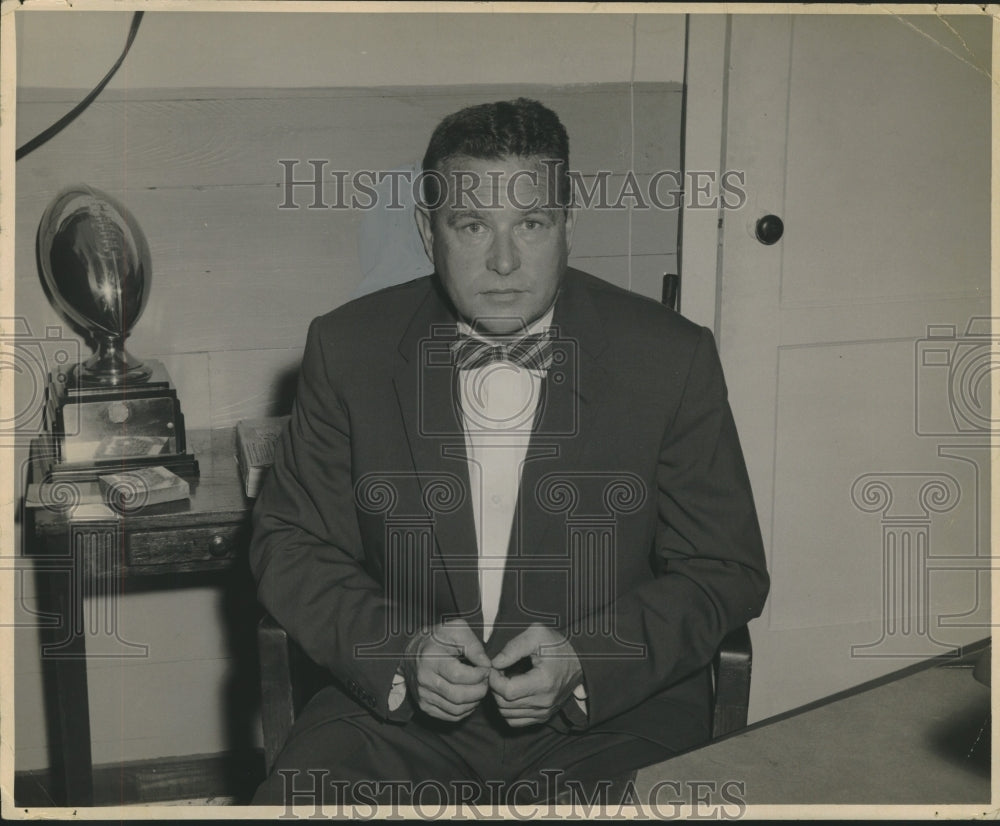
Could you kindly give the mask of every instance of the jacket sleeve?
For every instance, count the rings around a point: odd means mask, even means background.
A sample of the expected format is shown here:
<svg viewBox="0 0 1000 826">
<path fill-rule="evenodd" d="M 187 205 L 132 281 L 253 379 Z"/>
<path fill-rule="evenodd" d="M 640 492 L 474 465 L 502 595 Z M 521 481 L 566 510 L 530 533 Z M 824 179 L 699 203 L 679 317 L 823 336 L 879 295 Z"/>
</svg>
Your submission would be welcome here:
<svg viewBox="0 0 1000 826">
<path fill-rule="evenodd" d="M 387 708 L 392 681 L 409 638 L 389 634 L 390 605 L 379 582 L 367 571 L 355 509 L 351 464 L 351 420 L 328 368 L 329 357 L 320 319 L 310 325 L 290 423 L 276 447 L 275 459 L 253 511 L 253 531 L 249 554 L 260 602 L 316 662 L 328 668 L 354 698 L 382 717 L 400 720 L 413 713 L 407 701 L 395 712 Z"/>
<path fill-rule="evenodd" d="M 747 472 L 728 400 L 721 366 L 711 332 L 703 328 L 688 367 L 680 403 L 662 438 L 656 474 L 656 522 L 653 577 L 618 597 L 608 610 L 614 615 L 596 626 L 615 629 L 612 635 L 571 634 L 570 639 L 581 659 L 588 696 L 590 727 L 621 713 L 708 664 L 723 637 L 761 613 L 769 588 L 763 545 Z M 641 643 L 643 655 L 623 658 L 618 640 Z"/>
</svg>

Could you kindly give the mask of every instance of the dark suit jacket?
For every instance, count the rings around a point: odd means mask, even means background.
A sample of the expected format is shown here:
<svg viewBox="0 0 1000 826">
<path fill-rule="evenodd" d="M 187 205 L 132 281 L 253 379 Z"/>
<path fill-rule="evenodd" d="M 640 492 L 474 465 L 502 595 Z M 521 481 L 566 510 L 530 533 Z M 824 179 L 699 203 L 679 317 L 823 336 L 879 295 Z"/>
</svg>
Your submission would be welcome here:
<svg viewBox="0 0 1000 826">
<path fill-rule="evenodd" d="M 486 650 L 492 656 L 527 623 L 544 622 L 567 631 L 581 660 L 588 696 L 589 726 L 667 738 L 678 706 L 707 709 L 706 667 L 723 635 L 760 614 L 769 587 L 760 532 L 712 334 L 662 306 L 570 269 L 556 303 L 554 323 L 558 331 L 554 366 L 547 375 L 522 477 L 497 623 Z M 454 317 L 433 276 L 360 298 L 314 321 L 309 331 L 292 418 L 254 512 L 251 558 L 261 602 L 317 662 L 329 668 L 345 690 L 340 714 L 372 713 L 403 722 L 415 711 L 409 702 L 393 713 L 387 706 L 390 685 L 410 636 L 423 623 L 461 615 L 474 627 L 481 625 L 476 568 L 477 549 L 461 420 L 447 347 L 455 332 Z M 551 724 L 569 731 L 574 726 L 558 714 Z"/>
</svg>

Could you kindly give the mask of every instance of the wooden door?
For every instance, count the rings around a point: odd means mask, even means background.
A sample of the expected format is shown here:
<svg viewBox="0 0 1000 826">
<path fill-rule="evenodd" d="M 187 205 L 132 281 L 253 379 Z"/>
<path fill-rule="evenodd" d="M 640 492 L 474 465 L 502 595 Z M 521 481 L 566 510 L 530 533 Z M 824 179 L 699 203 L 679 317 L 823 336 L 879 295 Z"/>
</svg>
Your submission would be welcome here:
<svg viewBox="0 0 1000 826">
<path fill-rule="evenodd" d="M 882 16 L 732 16 L 731 21 L 724 166 L 746 174 L 747 204 L 724 215 L 718 331 L 731 399 L 744 446 L 769 556 L 773 590 L 763 617 L 751 625 L 755 648 L 751 720 L 762 719 L 990 634 L 988 601 L 990 374 L 999 354 L 989 335 L 990 293 L 990 19 Z M 755 238 L 756 220 L 769 213 L 783 218 L 784 236 L 770 246 Z"/>
</svg>

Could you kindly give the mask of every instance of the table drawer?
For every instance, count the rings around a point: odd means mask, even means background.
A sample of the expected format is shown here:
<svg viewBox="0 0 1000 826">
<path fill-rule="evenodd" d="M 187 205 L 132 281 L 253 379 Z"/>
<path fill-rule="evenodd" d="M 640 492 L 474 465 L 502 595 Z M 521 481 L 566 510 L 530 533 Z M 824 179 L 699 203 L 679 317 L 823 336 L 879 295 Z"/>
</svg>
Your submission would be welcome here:
<svg viewBox="0 0 1000 826">
<path fill-rule="evenodd" d="M 128 534 L 126 558 L 130 566 L 168 565 L 177 566 L 234 559 L 242 543 L 247 542 L 247 526 L 235 524 L 226 526 L 211 526 L 163 530 L 137 531 Z"/>
</svg>

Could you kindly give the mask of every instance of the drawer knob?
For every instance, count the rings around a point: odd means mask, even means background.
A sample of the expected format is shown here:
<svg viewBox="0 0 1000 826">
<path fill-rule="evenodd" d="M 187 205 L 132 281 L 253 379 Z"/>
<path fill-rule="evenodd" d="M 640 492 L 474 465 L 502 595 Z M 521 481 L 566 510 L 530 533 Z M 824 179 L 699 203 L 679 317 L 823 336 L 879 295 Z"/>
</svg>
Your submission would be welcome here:
<svg viewBox="0 0 1000 826">
<path fill-rule="evenodd" d="M 228 550 L 228 543 L 224 537 L 219 535 L 214 535 L 209 543 L 209 552 L 212 556 L 217 557 L 225 555 Z"/>
</svg>

